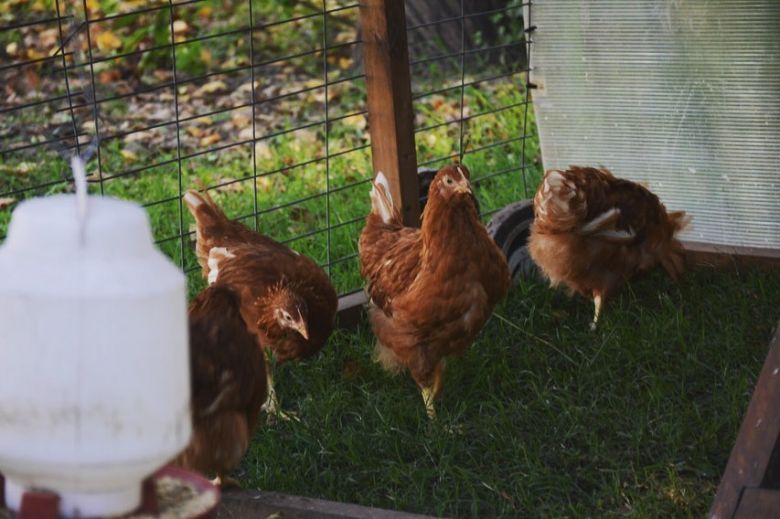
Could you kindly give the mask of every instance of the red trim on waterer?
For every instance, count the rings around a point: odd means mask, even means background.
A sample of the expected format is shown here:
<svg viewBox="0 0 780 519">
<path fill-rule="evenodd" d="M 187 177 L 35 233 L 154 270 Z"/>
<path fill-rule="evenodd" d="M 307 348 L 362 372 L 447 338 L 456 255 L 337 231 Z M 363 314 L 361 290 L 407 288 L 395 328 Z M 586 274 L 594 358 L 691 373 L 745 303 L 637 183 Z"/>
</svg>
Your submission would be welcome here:
<svg viewBox="0 0 780 519">
<path fill-rule="evenodd" d="M 143 481 L 142 486 L 142 493 L 140 511 L 147 514 L 153 515 L 157 515 L 159 511 L 159 506 L 157 498 L 156 488 L 154 482 L 154 476 L 151 476 Z"/>
<path fill-rule="evenodd" d="M 43 491 L 26 491 L 22 496 L 18 519 L 58 519 L 59 515 L 59 505 L 60 497 L 56 494 Z"/>
<path fill-rule="evenodd" d="M 218 487 L 214 486 L 210 481 L 195 473 L 169 465 L 162 468 L 156 473 L 142 482 L 142 503 L 135 512 L 156 516 L 159 512 L 159 507 L 154 479 L 163 476 L 171 476 L 193 484 L 201 492 L 212 491 L 216 492 L 216 503 L 214 507 L 192 518 L 199 519 L 213 517 L 216 507 L 220 500 L 221 494 Z M 23 493 L 20 510 L 15 519 L 58 519 L 60 498 L 57 494 L 45 491 L 34 491 L 28 490 Z M 5 484 L 4 477 L 0 473 L 0 508 L 5 508 L 5 497 L 4 492 Z"/>
</svg>

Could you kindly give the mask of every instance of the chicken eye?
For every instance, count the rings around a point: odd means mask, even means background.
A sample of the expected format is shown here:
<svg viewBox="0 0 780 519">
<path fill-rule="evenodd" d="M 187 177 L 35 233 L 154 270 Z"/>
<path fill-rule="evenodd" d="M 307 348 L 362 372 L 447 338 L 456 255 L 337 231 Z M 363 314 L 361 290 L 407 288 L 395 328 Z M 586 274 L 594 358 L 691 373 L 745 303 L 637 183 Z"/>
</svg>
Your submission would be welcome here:
<svg viewBox="0 0 780 519">
<path fill-rule="evenodd" d="M 448 176 L 449 177 L 445 177 L 445 183 L 448 185 L 452 185 L 454 182 L 452 178 Z"/>
</svg>

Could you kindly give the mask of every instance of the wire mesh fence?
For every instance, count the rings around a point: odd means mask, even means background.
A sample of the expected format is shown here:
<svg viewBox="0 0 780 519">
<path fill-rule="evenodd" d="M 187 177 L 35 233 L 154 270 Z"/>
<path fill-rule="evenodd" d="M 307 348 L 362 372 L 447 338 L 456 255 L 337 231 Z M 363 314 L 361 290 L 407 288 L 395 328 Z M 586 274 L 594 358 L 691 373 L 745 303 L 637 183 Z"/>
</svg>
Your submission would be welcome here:
<svg viewBox="0 0 780 519">
<path fill-rule="evenodd" d="M 421 8 L 421 4 L 412 0 L 406 2 L 409 19 L 408 31 L 418 165 L 423 168 L 436 168 L 454 159 L 470 166 L 483 217 L 487 217 L 510 202 L 527 197 L 539 179 L 538 144 L 535 134 L 527 78 L 531 42 L 523 20 L 524 11 L 530 13 L 530 2 L 506 1 L 448 0 L 429 4 L 429 9 Z"/>
<path fill-rule="evenodd" d="M 89 156 L 90 191 L 137 201 L 147 208 L 157 245 L 189 274 L 192 292 L 202 286 L 193 247 L 193 223 L 180 198 L 188 188 L 208 189 L 226 213 L 314 258 L 328 270 L 340 294 L 360 289 L 356 243 L 369 203 L 367 193 L 372 171 L 365 80 L 361 56 L 359 4 L 355 1 L 192 0 L 159 2 L 74 0 L 42 0 L 33 4 L 12 2 L 0 14 L 0 82 L 4 90 L 0 105 L 0 242 L 5 236 L 13 204 L 28 197 L 71 191 L 67 157 L 74 152 Z M 526 86 L 529 42 L 522 27 L 523 4 L 514 0 L 450 0 L 443 2 L 406 1 L 418 162 L 421 168 L 433 168 L 456 159 L 471 167 L 484 216 L 527 194 L 538 174 L 538 154 Z"/>
</svg>

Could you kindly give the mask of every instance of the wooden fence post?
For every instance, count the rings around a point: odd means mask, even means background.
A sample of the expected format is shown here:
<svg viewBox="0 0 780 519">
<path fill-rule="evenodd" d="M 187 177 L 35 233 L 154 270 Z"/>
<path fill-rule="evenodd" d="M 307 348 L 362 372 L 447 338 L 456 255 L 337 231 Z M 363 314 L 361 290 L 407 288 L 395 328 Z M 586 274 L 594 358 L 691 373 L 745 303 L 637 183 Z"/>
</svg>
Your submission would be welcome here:
<svg viewBox="0 0 780 519">
<path fill-rule="evenodd" d="M 383 172 L 389 181 L 394 202 L 399 206 L 404 223 L 409 226 L 418 226 L 420 212 L 411 88 L 405 19 L 404 0 L 360 0 L 360 13 L 365 71 L 367 87 L 368 112 L 374 172 Z"/>
<path fill-rule="evenodd" d="M 778 325 L 737 437 L 708 515 L 708 519 L 738 519 L 776 517 L 780 507 L 780 490 L 777 490 L 780 477 L 780 417 L 777 412 L 780 407 L 780 325 Z"/>
</svg>

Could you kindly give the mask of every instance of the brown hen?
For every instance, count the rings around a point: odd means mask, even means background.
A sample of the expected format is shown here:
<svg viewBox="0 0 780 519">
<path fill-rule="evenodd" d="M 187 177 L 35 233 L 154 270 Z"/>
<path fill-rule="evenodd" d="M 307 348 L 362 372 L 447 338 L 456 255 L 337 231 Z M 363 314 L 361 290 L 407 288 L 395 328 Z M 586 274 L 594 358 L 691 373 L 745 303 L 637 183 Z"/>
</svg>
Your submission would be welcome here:
<svg viewBox="0 0 780 519">
<path fill-rule="evenodd" d="M 446 356 L 461 354 L 468 348 L 490 315 L 495 305 L 506 293 L 510 284 L 510 277 L 504 256 L 488 235 L 479 218 L 471 189 L 468 170 L 463 166 L 446 166 L 438 172 L 430 186 L 421 229 L 404 227 L 391 197 L 386 178 L 379 172 L 371 191 L 372 208 L 360 237 L 359 248 L 362 276 L 367 280 L 367 291 L 371 299 L 369 311 L 372 326 L 377 339 L 377 359 L 389 370 L 407 369 L 420 388 L 429 418 L 435 416 L 434 399 L 440 394 Z"/>
<path fill-rule="evenodd" d="M 257 334 L 267 356 L 272 352 L 277 362 L 302 359 L 315 354 L 323 348 L 334 327 L 338 301 L 337 295 L 327 275 L 315 262 L 268 237 L 250 230 L 238 222 L 229 220 L 211 198 L 190 190 L 185 196 L 185 201 L 196 220 L 197 232 L 197 257 L 210 284 L 216 281 L 233 289 L 241 296 L 241 311 L 252 332 Z M 269 366 L 267 373 L 269 393 L 265 410 L 283 417 L 273 385 L 272 370 Z"/>
<path fill-rule="evenodd" d="M 683 211 L 668 212 L 655 194 L 637 183 L 615 177 L 605 168 L 570 166 L 567 171 L 551 170 L 547 172 L 534 198 L 534 221 L 529 241 L 529 250 L 533 259 L 554 286 L 562 284 L 574 292 L 593 298 L 595 309 L 591 328 L 595 329 L 605 299 L 634 275 L 651 270 L 660 264 L 675 281 L 683 272 L 684 258 L 681 244 L 675 237 L 690 221 Z"/>
<path fill-rule="evenodd" d="M 189 306 L 189 323 L 193 434 L 189 445 L 176 461 L 180 466 L 216 476 L 215 484 L 237 484 L 227 475 L 237 466 L 247 449 L 257 422 L 258 414 L 267 396 L 266 367 L 264 355 L 258 346 L 257 337 L 250 331 L 241 315 L 239 295 L 224 285 L 214 284 L 202 291 Z"/>
</svg>

